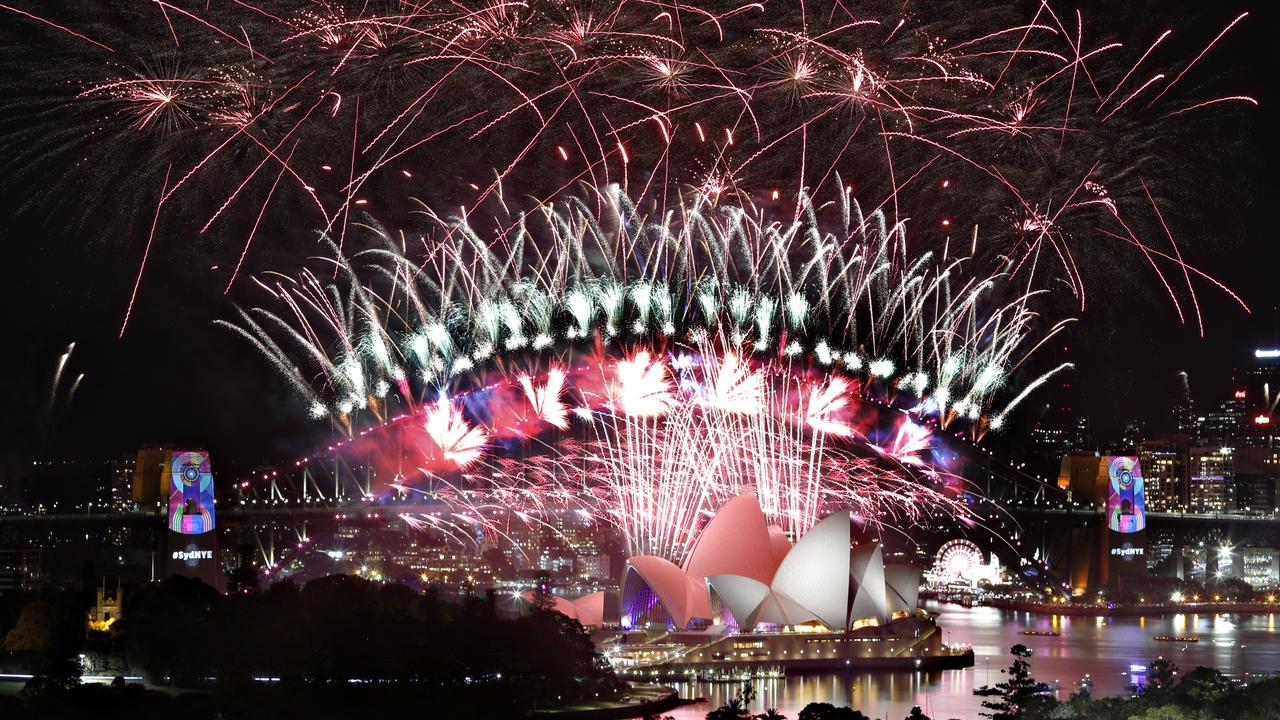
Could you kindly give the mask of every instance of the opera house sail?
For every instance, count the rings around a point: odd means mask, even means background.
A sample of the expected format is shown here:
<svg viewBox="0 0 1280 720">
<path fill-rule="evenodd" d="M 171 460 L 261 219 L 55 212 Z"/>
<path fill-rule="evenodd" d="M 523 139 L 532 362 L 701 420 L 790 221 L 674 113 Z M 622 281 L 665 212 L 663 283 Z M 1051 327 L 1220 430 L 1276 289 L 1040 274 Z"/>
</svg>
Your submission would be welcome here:
<svg viewBox="0 0 1280 720">
<path fill-rule="evenodd" d="M 910 565 L 886 565 L 878 542 L 854 543 L 850 513 L 839 511 L 816 524 L 792 545 L 780 528 L 769 526 L 755 496 L 743 495 L 729 502 L 709 521 L 682 567 L 654 555 L 629 558 L 622 577 L 620 623 L 626 642 L 619 645 L 610 658 L 620 668 L 735 665 L 763 665 L 800 668 L 855 667 L 916 668 L 972 665 L 972 650 L 944 645 L 935 618 L 917 607 L 920 570 Z M 656 631 L 662 642 L 655 642 L 645 631 Z"/>
</svg>

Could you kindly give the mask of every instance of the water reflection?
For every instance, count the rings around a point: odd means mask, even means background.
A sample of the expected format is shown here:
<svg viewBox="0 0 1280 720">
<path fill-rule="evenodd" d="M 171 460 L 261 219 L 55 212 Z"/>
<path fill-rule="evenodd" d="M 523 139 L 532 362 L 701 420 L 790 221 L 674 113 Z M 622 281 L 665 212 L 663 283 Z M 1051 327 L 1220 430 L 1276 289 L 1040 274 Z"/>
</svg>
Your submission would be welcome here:
<svg viewBox="0 0 1280 720">
<path fill-rule="evenodd" d="M 1133 669 L 1163 655 L 1186 671 L 1203 664 L 1232 675 L 1280 673 L 1280 643 L 1276 643 L 1276 615 L 1186 614 L 1167 616 L 1101 618 L 1038 615 L 980 607 L 931 606 L 940 616 L 947 642 L 972 644 L 977 659 L 974 668 L 939 672 L 794 674 L 782 679 L 756 681 L 756 712 L 774 706 L 792 719 L 810 701 L 852 706 L 873 718 L 900 720 L 917 704 L 934 718 L 977 718 L 982 700 L 972 695 L 973 688 L 1001 680 L 1000 670 L 1009 664 L 1008 649 L 1018 642 L 1033 648 L 1032 671 L 1039 680 L 1060 684 L 1059 697 L 1066 699 L 1086 673 L 1094 680 L 1094 696 L 1126 694 L 1142 673 Z M 681 720 L 701 720 L 709 709 L 722 703 L 737 690 L 730 684 L 684 683 L 677 685 L 683 697 L 708 697 L 708 703 L 683 707 L 670 713 Z M 1200 636 L 1198 643 L 1155 642 L 1155 635 Z M 1023 635 L 1024 630 L 1058 632 L 1057 636 Z"/>
</svg>

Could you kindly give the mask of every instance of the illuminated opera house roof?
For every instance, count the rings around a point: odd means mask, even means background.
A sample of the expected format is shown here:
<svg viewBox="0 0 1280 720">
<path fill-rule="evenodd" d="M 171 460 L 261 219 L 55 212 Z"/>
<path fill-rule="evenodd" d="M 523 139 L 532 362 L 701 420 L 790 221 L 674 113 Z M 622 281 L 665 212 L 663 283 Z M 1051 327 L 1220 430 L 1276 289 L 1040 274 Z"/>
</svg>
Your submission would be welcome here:
<svg viewBox="0 0 1280 720">
<path fill-rule="evenodd" d="M 730 622 L 746 630 L 761 624 L 784 626 L 816 622 L 834 630 L 889 623 L 897 614 L 915 609 L 919 584 L 919 571 L 909 566 L 885 566 L 878 543 L 852 544 L 850 513 L 838 512 L 816 524 L 792 546 L 780 529 L 768 525 L 755 497 L 747 494 L 731 501 L 707 524 L 683 568 L 657 556 L 634 556 L 627 562 L 622 585 L 623 626 L 661 619 L 680 629 Z"/>
<path fill-rule="evenodd" d="M 602 591 L 588 594 L 572 600 L 557 596 L 551 596 L 552 609 L 562 614 L 579 621 L 583 626 L 592 627 L 598 627 L 604 624 L 604 620 L 606 601 L 606 593 Z M 526 603 L 531 604 L 535 602 L 535 595 L 531 592 L 520 593 L 520 599 Z"/>
</svg>

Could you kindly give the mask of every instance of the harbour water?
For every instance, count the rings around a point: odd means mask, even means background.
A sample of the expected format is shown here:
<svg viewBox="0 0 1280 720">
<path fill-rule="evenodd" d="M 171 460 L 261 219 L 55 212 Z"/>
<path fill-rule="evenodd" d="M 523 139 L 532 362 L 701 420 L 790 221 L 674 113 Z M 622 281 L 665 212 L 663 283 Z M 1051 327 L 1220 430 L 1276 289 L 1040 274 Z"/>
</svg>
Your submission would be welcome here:
<svg viewBox="0 0 1280 720">
<path fill-rule="evenodd" d="M 875 719 L 902 720 L 916 704 L 935 720 L 978 718 L 982 699 L 973 695 L 974 688 L 1002 680 L 1000 670 L 1010 664 L 1009 647 L 1021 643 L 1035 650 L 1030 662 L 1036 679 L 1059 685 L 1058 697 L 1065 700 L 1087 674 L 1092 678 L 1094 697 L 1125 694 L 1142 673 L 1140 668 L 1159 656 L 1168 658 L 1185 671 L 1202 664 L 1236 676 L 1280 673 L 1280 614 L 1200 614 L 1104 618 L 1052 616 L 980 607 L 968 608 L 951 605 L 928 605 L 929 609 L 939 613 L 946 642 L 971 644 L 975 652 L 975 667 L 935 672 L 790 674 L 785 678 L 754 681 L 757 698 L 751 709 L 757 713 L 773 706 L 792 719 L 811 701 L 850 706 Z M 709 710 L 721 704 L 738 690 L 733 684 L 676 683 L 682 697 L 706 697 L 708 702 L 684 706 L 667 713 L 680 720 L 701 720 Z M 1201 638 L 1195 643 L 1155 641 L 1157 635 Z M 1058 636 L 1022 634 L 1025 630 L 1057 632 Z"/>
</svg>

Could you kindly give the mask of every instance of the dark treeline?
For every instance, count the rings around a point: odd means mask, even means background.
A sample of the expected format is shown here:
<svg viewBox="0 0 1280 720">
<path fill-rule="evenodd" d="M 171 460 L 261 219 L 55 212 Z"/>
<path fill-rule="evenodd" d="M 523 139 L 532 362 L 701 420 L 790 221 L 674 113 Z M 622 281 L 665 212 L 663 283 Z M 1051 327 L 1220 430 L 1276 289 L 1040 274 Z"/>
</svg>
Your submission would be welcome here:
<svg viewBox="0 0 1280 720">
<path fill-rule="evenodd" d="M 303 587 L 284 581 L 258 593 L 221 595 L 197 580 L 175 577 L 141 588 L 126 599 L 122 618 L 111 635 L 86 641 L 123 658 L 130 674 L 140 674 L 151 684 L 171 687 L 165 693 L 135 687 L 76 687 L 65 654 L 84 651 L 61 641 L 34 655 L 31 667 L 39 676 L 18 699 L 0 697 L 0 718 L 99 716 L 117 707 L 131 718 L 184 716 L 198 718 L 351 717 L 353 712 L 424 710 L 447 712 L 441 717 L 519 717 L 533 710 L 616 692 L 620 685 L 598 653 L 580 624 L 558 613 L 536 609 L 524 617 L 506 618 L 497 613 L 493 594 L 456 603 L 397 584 L 380 584 L 352 576 L 335 575 L 311 581 Z"/>
</svg>

